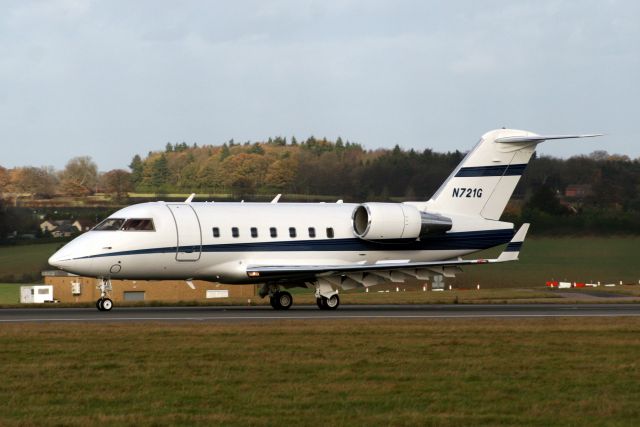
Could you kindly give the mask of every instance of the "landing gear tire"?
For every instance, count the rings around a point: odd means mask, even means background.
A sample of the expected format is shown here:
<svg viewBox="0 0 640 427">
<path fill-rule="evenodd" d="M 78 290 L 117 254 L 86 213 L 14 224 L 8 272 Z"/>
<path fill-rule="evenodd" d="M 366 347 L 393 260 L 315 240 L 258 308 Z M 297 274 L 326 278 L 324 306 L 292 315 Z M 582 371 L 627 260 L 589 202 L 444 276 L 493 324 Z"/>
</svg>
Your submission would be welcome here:
<svg viewBox="0 0 640 427">
<path fill-rule="evenodd" d="M 286 310 L 290 308 L 293 303 L 293 299 L 292 295 L 288 292 L 284 291 L 280 291 L 270 296 L 270 303 L 273 308 L 277 310 Z"/>
<path fill-rule="evenodd" d="M 277 297 L 278 303 L 280 309 L 285 310 L 289 309 L 293 304 L 293 299 L 292 295 L 288 292 L 284 291 L 276 293 Z"/>
<path fill-rule="evenodd" d="M 113 303 L 111 299 L 107 298 L 100 298 L 96 303 L 96 308 L 100 311 L 110 311 L 113 307 Z"/>
<path fill-rule="evenodd" d="M 270 303 L 271 307 L 277 310 L 280 309 L 280 308 L 277 303 L 278 303 L 276 296 L 276 294 L 273 295 L 269 297 Z"/>
<path fill-rule="evenodd" d="M 322 297 L 322 309 L 329 310 L 334 310 L 338 308 L 340 303 L 339 297 L 338 294 L 335 294 L 328 298 L 324 297 Z"/>
</svg>

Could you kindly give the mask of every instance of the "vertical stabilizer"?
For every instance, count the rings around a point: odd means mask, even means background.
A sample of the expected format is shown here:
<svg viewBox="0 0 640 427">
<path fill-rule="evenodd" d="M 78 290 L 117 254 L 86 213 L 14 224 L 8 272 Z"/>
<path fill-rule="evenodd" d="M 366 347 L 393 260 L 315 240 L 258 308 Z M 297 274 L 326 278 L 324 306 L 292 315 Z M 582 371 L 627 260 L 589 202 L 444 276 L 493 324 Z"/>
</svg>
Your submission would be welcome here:
<svg viewBox="0 0 640 427">
<path fill-rule="evenodd" d="M 445 213 L 453 213 L 481 217 L 492 220 L 499 220 L 538 143 L 552 139 L 560 139 L 590 137 L 600 135 L 559 135 L 541 136 L 531 132 L 511 129 L 499 129 L 485 133 L 427 204 L 429 210 Z"/>
<path fill-rule="evenodd" d="M 429 204 L 435 211 L 452 212 L 474 216 L 481 216 L 487 219 L 498 220 L 501 215 L 536 147 L 538 142 L 534 141 L 528 141 L 513 143 L 499 143 L 495 141 L 501 137 L 528 136 L 537 136 L 530 132 L 508 129 L 492 130 L 484 134 L 476 145 L 468 154 L 432 198 Z"/>
</svg>

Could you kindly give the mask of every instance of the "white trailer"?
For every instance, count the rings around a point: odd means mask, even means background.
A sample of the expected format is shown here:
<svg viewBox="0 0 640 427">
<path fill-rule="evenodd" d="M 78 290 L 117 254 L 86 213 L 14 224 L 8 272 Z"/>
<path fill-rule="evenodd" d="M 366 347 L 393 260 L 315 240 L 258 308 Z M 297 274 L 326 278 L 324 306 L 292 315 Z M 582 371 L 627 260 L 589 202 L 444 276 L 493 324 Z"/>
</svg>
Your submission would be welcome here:
<svg viewBox="0 0 640 427">
<path fill-rule="evenodd" d="M 29 286 L 21 286 L 20 291 L 20 302 L 25 304 L 32 303 L 41 303 L 50 302 L 54 301 L 53 294 L 53 285 L 31 285 Z"/>
</svg>

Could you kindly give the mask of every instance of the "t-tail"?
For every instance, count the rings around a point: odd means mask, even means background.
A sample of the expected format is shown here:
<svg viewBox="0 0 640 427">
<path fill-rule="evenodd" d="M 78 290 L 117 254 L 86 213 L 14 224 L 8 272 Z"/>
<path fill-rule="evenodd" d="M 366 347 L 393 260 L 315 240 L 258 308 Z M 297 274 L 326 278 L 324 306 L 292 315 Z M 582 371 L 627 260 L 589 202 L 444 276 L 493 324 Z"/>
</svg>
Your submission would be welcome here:
<svg viewBox="0 0 640 427">
<path fill-rule="evenodd" d="M 601 134 L 577 135 L 539 135 L 526 131 L 510 129 L 500 129 L 486 132 L 480 140 L 427 203 L 428 209 L 435 212 L 481 217 L 491 220 L 499 220 L 510 198 L 538 144 L 546 140 L 578 138 L 601 136 Z"/>
</svg>

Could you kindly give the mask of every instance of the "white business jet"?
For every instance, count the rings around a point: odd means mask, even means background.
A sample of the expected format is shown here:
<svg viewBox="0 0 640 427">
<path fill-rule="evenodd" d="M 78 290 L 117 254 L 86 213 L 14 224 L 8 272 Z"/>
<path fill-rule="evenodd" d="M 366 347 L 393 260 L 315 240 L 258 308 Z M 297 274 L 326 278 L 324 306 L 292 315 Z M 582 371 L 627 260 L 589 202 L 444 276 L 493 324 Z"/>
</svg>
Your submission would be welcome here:
<svg viewBox="0 0 640 427">
<path fill-rule="evenodd" d="M 192 202 L 193 195 L 182 203 L 153 202 L 134 205 L 117 211 L 95 227 L 64 246 L 48 260 L 51 265 L 72 273 L 99 278 L 101 295 L 96 304 L 99 310 L 108 311 L 114 306 L 110 297 L 111 279 L 181 279 L 189 282 L 195 279 L 231 284 L 261 284 L 260 297 L 268 296 L 274 309 L 289 309 L 293 303 L 292 295 L 285 289 L 302 286 L 314 290 L 318 307 L 322 309 L 336 309 L 339 305 L 338 289 L 367 287 L 389 281 L 400 282 L 411 277 L 422 280 L 441 275 L 450 277 L 464 265 L 495 263 L 516 261 L 529 224 L 523 224 L 515 234 L 513 224 L 500 221 L 500 217 L 538 143 L 546 140 L 591 137 L 600 135 L 555 135 L 543 136 L 521 130 L 499 129 L 486 133 L 429 201 L 397 203 L 277 203 L 277 198 L 271 203 L 226 203 Z M 465 255 L 506 243 L 504 251 L 496 259 L 462 259 Z"/>
</svg>

